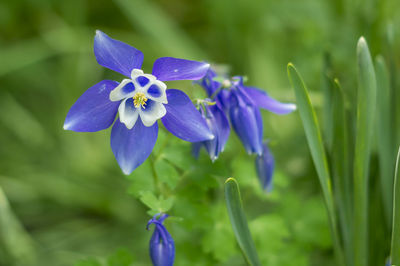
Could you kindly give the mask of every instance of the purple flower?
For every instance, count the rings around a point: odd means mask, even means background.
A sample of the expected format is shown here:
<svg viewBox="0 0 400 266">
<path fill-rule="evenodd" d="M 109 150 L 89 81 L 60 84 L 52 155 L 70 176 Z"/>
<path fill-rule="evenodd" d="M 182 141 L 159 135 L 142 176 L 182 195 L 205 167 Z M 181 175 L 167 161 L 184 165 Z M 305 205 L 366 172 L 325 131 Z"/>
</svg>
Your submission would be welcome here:
<svg viewBox="0 0 400 266">
<path fill-rule="evenodd" d="M 260 109 L 265 109 L 277 114 L 288 114 L 296 109 L 296 105 L 289 103 L 282 103 L 270 97 L 263 91 L 253 87 L 244 86 L 242 77 L 238 76 L 230 78 L 225 76 L 219 77 L 211 68 L 199 84 L 203 86 L 211 99 L 216 101 L 229 116 L 231 124 L 244 146 L 246 150 L 249 154 L 253 154 L 262 155 L 263 146 L 262 145 L 262 139 L 263 127 Z"/>
<path fill-rule="evenodd" d="M 195 143 L 193 145 L 193 153 L 195 157 L 197 157 L 201 147 L 205 147 L 212 161 L 214 161 L 218 158 L 219 154 L 223 151 L 229 136 L 230 130 L 229 122 L 225 114 L 219 106 L 219 104 L 210 104 L 210 102 L 207 98 L 202 105 L 203 108 L 200 108 L 200 112 L 214 136 L 214 139 Z"/>
<path fill-rule="evenodd" d="M 267 143 L 264 143 L 263 146 L 262 155 L 258 155 L 255 162 L 257 174 L 261 185 L 264 191 L 269 192 L 272 190 L 272 179 L 274 171 L 275 161 L 273 156 L 268 147 Z"/>
<path fill-rule="evenodd" d="M 109 80 L 104 80 L 89 88 L 76 102 L 68 112 L 64 125 L 64 129 L 79 132 L 93 132 L 105 129 L 112 125 L 118 112 L 120 118 L 114 123 L 111 133 L 111 148 L 123 172 L 129 174 L 146 160 L 150 154 L 156 142 L 158 131 L 157 119 L 161 119 L 166 129 L 176 136 L 186 141 L 195 142 L 212 139 L 213 136 L 205 122 L 187 95 L 181 91 L 173 89 L 168 89 L 164 81 L 179 80 L 197 80 L 203 78 L 210 65 L 205 63 L 169 57 L 158 58 L 154 63 L 152 74 L 145 74 L 141 69 L 143 58 L 142 52 L 129 45 L 111 38 L 101 31 L 96 31 L 94 43 L 94 51 L 97 62 L 103 66 L 127 76 L 120 83 Z"/>
<path fill-rule="evenodd" d="M 171 236 L 164 226 L 163 221 L 169 216 L 166 214 L 156 214 L 147 224 L 147 230 L 149 230 L 149 226 L 152 224 L 156 225 L 154 231 L 150 241 L 149 252 L 150 250 L 150 256 L 154 266 L 171 266 L 174 264 L 175 250 L 174 242 Z M 159 219 L 156 218 L 160 215 Z"/>
</svg>

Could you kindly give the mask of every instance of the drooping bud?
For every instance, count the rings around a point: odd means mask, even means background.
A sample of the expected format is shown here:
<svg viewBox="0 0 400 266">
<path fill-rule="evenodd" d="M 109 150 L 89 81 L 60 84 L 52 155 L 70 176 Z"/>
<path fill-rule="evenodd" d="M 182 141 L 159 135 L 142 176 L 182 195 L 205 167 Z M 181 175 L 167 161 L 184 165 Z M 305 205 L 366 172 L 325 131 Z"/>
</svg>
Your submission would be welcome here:
<svg viewBox="0 0 400 266">
<path fill-rule="evenodd" d="M 169 216 L 166 214 L 156 214 L 153 218 L 148 221 L 146 229 L 149 230 L 149 225 L 154 224 L 155 226 L 154 231 L 150 241 L 149 249 L 152 262 L 154 266 L 171 266 L 174 264 L 175 250 L 174 241 L 169 233 L 163 224 L 164 220 Z"/>
<path fill-rule="evenodd" d="M 200 112 L 205 120 L 210 130 L 215 137 L 211 140 L 204 141 L 202 142 L 194 143 L 193 148 L 193 152 L 196 158 L 198 155 L 199 150 L 203 145 L 208 153 L 212 161 L 215 161 L 223 150 L 228 139 L 230 133 L 230 129 L 229 122 L 225 114 L 219 106 L 218 104 L 208 104 L 208 100 L 207 98 L 203 105 L 204 108 L 200 108 Z"/>
<path fill-rule="evenodd" d="M 231 93 L 231 98 L 229 112 L 230 120 L 233 128 L 237 134 L 245 148 L 248 154 L 253 154 L 262 155 L 262 140 L 263 128 L 262 119 L 260 111 L 252 102 L 247 95 L 243 93 L 239 90 L 233 90 Z"/>
<path fill-rule="evenodd" d="M 272 190 L 272 181 L 274 169 L 275 161 L 273 156 L 268 147 L 267 143 L 263 143 L 263 150 L 261 155 L 257 156 L 256 161 L 256 168 L 259 180 L 262 187 L 264 191 L 269 192 Z"/>
</svg>

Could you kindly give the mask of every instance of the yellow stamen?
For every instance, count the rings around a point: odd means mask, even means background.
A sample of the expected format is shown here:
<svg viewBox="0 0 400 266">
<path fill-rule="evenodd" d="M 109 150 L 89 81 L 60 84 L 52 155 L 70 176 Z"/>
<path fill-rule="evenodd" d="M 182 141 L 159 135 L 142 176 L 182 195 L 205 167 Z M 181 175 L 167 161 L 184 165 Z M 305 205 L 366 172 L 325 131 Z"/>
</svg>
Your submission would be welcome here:
<svg viewBox="0 0 400 266">
<path fill-rule="evenodd" d="M 137 93 L 133 96 L 134 104 L 134 105 L 136 108 L 143 107 L 144 110 L 145 108 L 145 106 L 148 99 L 146 97 L 144 93 L 139 92 Z"/>
</svg>

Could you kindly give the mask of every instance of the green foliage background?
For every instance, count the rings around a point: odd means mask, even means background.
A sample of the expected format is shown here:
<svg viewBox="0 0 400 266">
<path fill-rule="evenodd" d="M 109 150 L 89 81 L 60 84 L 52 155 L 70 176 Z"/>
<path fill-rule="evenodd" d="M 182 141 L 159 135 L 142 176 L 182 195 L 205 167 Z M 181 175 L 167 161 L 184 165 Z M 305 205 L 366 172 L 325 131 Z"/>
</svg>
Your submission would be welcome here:
<svg viewBox="0 0 400 266">
<path fill-rule="evenodd" d="M 150 215 L 163 210 L 173 215 L 166 223 L 176 242 L 176 265 L 245 265 L 235 241 L 224 204 L 223 183 L 227 177 L 234 176 L 240 184 L 245 209 L 262 265 L 334 265 L 329 227 L 316 174 L 310 156 L 298 112 L 283 117 L 264 111 L 264 134 L 270 141 L 276 160 L 273 191 L 267 195 L 261 190 L 254 169 L 254 157 L 247 155 L 236 136 L 232 134 L 225 151 L 214 164 L 203 152 L 197 161 L 191 157 L 189 144 L 161 131 L 152 157 L 129 176 L 122 175 L 109 146 L 110 130 L 96 133 L 74 133 L 61 129 L 66 113 L 75 100 L 90 86 L 105 78 L 121 80 L 121 76 L 101 67 L 96 63 L 92 50 L 94 31 L 98 29 L 141 50 L 145 54 L 144 70 L 149 72 L 155 59 L 161 56 L 172 56 L 224 64 L 230 67 L 232 73 L 248 76 L 247 84 L 265 89 L 272 96 L 282 101 L 294 102 L 294 94 L 287 79 L 286 64 L 291 60 L 301 72 L 311 91 L 311 100 L 320 116 L 324 105 L 321 88 L 324 57 L 328 51 L 332 59 L 334 75 L 339 78 L 348 95 L 356 92 L 356 43 L 361 34 L 367 38 L 373 56 L 382 53 L 393 67 L 399 64 L 399 45 L 400 2 L 396 0 L 254 0 L 204 0 L 200 1 L 166 0 L 95 0 L 6 0 L 0 2 L 0 265 L 114 265 L 150 265 L 147 246 L 152 233 L 144 229 Z M 193 97 L 205 97 L 200 87 L 189 82 L 170 82 L 169 87 L 182 89 Z M 384 223 L 382 202 L 378 202 L 374 213 Z M 373 238 L 381 239 L 389 235 L 388 231 L 378 231 Z M 376 255 L 382 262 L 389 253 L 389 240 L 386 253 Z M 154 173 L 158 176 L 162 186 L 156 186 L 153 181 Z M 378 167 L 372 161 L 371 172 L 376 174 Z M 333 123 L 325 119 L 322 124 L 328 128 Z"/>
</svg>

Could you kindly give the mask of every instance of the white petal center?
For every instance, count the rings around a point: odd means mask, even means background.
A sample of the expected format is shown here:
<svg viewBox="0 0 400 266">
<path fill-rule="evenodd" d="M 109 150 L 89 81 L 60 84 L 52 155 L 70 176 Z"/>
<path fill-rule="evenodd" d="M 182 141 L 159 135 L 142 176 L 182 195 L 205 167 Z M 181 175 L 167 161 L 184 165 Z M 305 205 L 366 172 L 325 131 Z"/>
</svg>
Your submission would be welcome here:
<svg viewBox="0 0 400 266">
<path fill-rule="evenodd" d="M 131 79 L 125 79 L 113 90 L 111 92 L 109 97 L 111 101 L 121 101 L 119 108 L 119 120 L 126 125 L 128 129 L 133 128 L 139 116 L 145 126 L 149 127 L 153 125 L 155 122 L 166 114 L 166 110 L 163 104 L 167 104 L 166 89 L 167 88 L 166 84 L 158 80 L 154 75 L 148 74 L 144 74 L 142 70 L 138 69 L 133 69 L 131 73 Z"/>
</svg>

